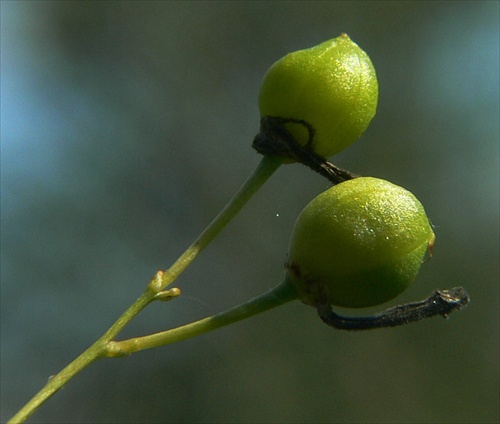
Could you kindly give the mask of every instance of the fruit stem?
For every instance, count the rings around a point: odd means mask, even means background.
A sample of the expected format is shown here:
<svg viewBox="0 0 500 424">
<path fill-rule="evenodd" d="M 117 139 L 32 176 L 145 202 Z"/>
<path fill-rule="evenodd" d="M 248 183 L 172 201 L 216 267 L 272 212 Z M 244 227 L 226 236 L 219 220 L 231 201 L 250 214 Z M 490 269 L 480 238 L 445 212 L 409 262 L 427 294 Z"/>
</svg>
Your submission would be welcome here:
<svg viewBox="0 0 500 424">
<path fill-rule="evenodd" d="M 255 138 L 252 145 L 254 149 L 265 156 L 279 158 L 299 162 L 313 170 L 329 180 L 334 185 L 352 179 L 359 177 L 359 176 L 336 166 L 323 157 L 314 152 L 314 143 L 315 131 L 311 124 L 304 120 L 288 119 L 266 116 L 261 118 L 260 132 Z M 285 129 L 285 124 L 291 122 L 303 125 L 309 131 L 309 142 L 304 146 L 300 145 L 294 137 Z"/>
<path fill-rule="evenodd" d="M 21 409 L 9 420 L 7 424 L 18 424 L 23 422 L 28 418 L 46 401 L 59 390 L 71 379 L 85 368 L 98 359 L 122 357 L 141 350 L 157 347 L 181 341 L 219 328 L 253 316 L 289 302 L 298 298 L 297 292 L 293 286 L 284 282 L 276 287 L 246 302 L 221 313 L 175 328 L 150 335 L 130 339 L 117 342 L 108 340 L 111 334 L 109 330 L 86 350 L 57 374 L 51 377 L 43 388 Z M 127 314 L 133 316 L 151 301 L 150 293 L 146 291 L 127 311 L 134 309 L 134 313 Z"/>
<path fill-rule="evenodd" d="M 59 373 L 51 378 L 45 386 L 20 410 L 10 419 L 8 423 L 22 423 L 30 416 L 47 400 L 77 374 L 97 359 L 104 357 L 117 357 L 128 348 L 112 341 L 121 330 L 141 311 L 153 300 L 174 297 L 179 294 L 178 288 L 163 292 L 164 288 L 175 280 L 194 260 L 197 256 L 219 233 L 278 168 L 283 163 L 280 159 L 264 156 L 255 170 L 225 207 L 198 237 L 166 272 L 158 271 L 148 285 L 146 290 L 118 319 L 100 338 Z M 158 346 L 164 344 L 171 343 L 206 332 L 259 313 L 293 299 L 293 294 L 288 286 L 279 287 L 242 305 L 219 315 L 158 334 L 166 334 L 163 338 L 156 335 L 147 336 L 142 338 L 132 339 L 128 343 L 134 345 L 136 340 L 145 340 L 137 345 L 144 343 L 144 347 L 129 351 L 139 350 L 154 346 L 155 340 L 160 339 Z M 290 292 L 286 295 L 285 287 Z"/>
<path fill-rule="evenodd" d="M 290 283 L 284 282 L 276 287 L 235 307 L 215 315 L 175 328 L 153 334 L 121 341 L 109 342 L 106 356 L 111 357 L 119 357 L 133 353 L 141 350 L 153 348 L 177 342 L 209 332 L 222 327 L 253 316 L 299 298 L 296 290 Z"/>
<path fill-rule="evenodd" d="M 281 159 L 267 156 L 264 156 L 256 169 L 230 201 L 224 208 L 199 236 L 174 263 L 170 268 L 163 273 L 161 283 L 157 289 L 158 291 L 162 290 L 176 279 L 194 260 L 197 256 L 219 233 L 278 168 L 283 163 Z"/>
</svg>

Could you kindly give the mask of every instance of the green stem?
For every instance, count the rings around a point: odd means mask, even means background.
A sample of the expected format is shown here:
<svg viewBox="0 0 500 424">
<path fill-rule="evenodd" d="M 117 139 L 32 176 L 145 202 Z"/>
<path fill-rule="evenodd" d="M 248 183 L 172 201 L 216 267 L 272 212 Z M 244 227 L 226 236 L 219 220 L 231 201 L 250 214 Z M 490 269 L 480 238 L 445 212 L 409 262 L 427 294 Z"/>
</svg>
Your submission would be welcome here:
<svg viewBox="0 0 500 424">
<path fill-rule="evenodd" d="M 96 360 L 105 357 L 109 349 L 108 344 L 121 330 L 129 322 L 154 299 L 155 293 L 150 290 L 146 290 L 118 319 L 108 330 L 106 333 L 56 375 L 51 377 L 43 388 L 8 421 L 8 424 L 21 423 L 31 416 L 40 406 L 59 390 L 71 379 L 77 374 Z"/>
<path fill-rule="evenodd" d="M 48 382 L 29 402 L 10 419 L 7 423 L 22 423 L 29 417 L 47 400 L 77 374 L 97 359 L 107 356 L 111 357 L 120 355 L 115 342 L 111 342 L 126 325 L 143 309 L 154 299 L 156 295 L 175 280 L 191 263 L 197 256 L 218 234 L 241 209 L 282 163 L 279 159 L 264 157 L 256 169 L 226 206 L 200 235 L 168 270 L 164 272 L 158 272 L 149 283 L 147 289 L 118 319 L 99 339 L 60 372 L 51 378 Z M 243 314 L 245 307 L 235 314 L 241 318 L 231 319 L 223 324 L 218 315 L 214 317 L 211 325 L 199 328 L 197 333 L 187 329 L 188 335 L 172 341 L 168 341 L 159 345 L 181 340 L 222 326 L 278 305 L 275 297 L 274 304 L 264 296 L 261 302 L 257 302 L 255 312 L 249 309 Z M 252 308 L 252 300 L 247 307 Z M 182 327 L 170 331 L 179 331 Z M 182 330 L 179 334 L 186 334 Z M 166 337 L 171 340 L 172 336 Z M 184 327 L 197 324 L 194 323 Z M 152 335 L 153 339 L 157 335 Z"/>
<path fill-rule="evenodd" d="M 193 243 L 185 251 L 168 270 L 163 273 L 163 277 L 161 281 L 161 286 L 157 288 L 158 291 L 163 289 L 174 281 L 193 261 L 197 256 L 219 233 L 247 202 L 279 167 L 283 163 L 280 159 L 264 156 L 256 169 L 230 201 Z"/>
<path fill-rule="evenodd" d="M 31 416 L 41 405 L 60 389 L 73 377 L 96 360 L 106 357 L 112 358 L 121 357 L 138 351 L 181 341 L 216 329 L 258 314 L 297 299 L 297 291 L 289 284 L 285 282 L 271 290 L 244 303 L 226 311 L 204 319 L 169 330 L 150 335 L 117 342 L 108 341 L 107 337 L 113 336 L 122 326 L 117 324 L 120 320 L 98 340 L 55 376 L 51 377 L 45 386 L 14 416 L 9 420 L 8 424 L 21 423 Z M 149 303 L 146 291 L 120 318 L 133 317 L 143 308 L 133 307 L 140 304 L 144 307 Z"/>
<path fill-rule="evenodd" d="M 8 421 L 8 424 L 21 423 L 31 416 L 40 406 L 67 383 L 72 378 L 81 371 L 96 360 L 102 357 L 103 348 L 100 341 L 98 341 L 91 346 L 79 356 L 56 375 L 49 378 L 47 384 L 21 409 Z"/>
<path fill-rule="evenodd" d="M 127 355 L 142 350 L 161 346 L 174 343 L 212 331 L 219 328 L 253 316 L 296 299 L 298 298 L 297 291 L 288 283 L 285 282 L 272 289 L 244 303 L 216 315 L 209 317 L 175 328 L 149 335 L 116 342 L 110 342 L 107 357 L 117 357 Z"/>
</svg>

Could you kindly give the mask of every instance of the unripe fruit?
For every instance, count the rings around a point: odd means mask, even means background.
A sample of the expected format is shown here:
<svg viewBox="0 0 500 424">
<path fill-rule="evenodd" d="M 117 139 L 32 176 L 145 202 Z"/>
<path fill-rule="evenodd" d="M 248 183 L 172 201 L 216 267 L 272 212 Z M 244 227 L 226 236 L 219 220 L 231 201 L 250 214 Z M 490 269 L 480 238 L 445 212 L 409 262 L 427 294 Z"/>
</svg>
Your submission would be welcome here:
<svg viewBox="0 0 500 424">
<path fill-rule="evenodd" d="M 259 109 L 262 117 L 279 117 L 285 119 L 305 121 L 314 128 L 313 150 L 318 155 L 328 157 L 342 150 L 359 138 L 375 114 L 378 100 L 378 84 L 374 68 L 367 54 L 354 43 L 346 34 L 342 35 L 311 48 L 290 53 L 275 63 L 268 71 L 263 80 L 259 95 Z M 286 122 L 285 127 L 301 146 L 306 146 L 310 135 L 306 126 L 297 122 Z"/>
<path fill-rule="evenodd" d="M 301 300 L 308 304 L 314 305 L 326 299 L 332 305 L 355 308 L 372 306 L 386 302 L 404 291 L 416 277 L 427 250 L 432 248 L 435 237 L 423 207 L 412 193 L 387 181 L 369 177 L 362 177 L 346 181 L 327 190 L 311 201 L 300 214 L 294 228 L 289 251 L 287 280 L 297 288 Z"/>
</svg>

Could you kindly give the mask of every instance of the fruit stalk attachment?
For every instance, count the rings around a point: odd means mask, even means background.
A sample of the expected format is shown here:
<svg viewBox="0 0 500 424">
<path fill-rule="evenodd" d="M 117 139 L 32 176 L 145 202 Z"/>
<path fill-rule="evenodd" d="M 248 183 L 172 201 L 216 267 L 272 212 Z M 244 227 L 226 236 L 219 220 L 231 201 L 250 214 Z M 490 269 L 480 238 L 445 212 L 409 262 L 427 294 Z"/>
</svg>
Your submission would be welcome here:
<svg viewBox="0 0 500 424">
<path fill-rule="evenodd" d="M 266 116 L 261 118 L 261 126 L 259 134 L 255 137 L 252 146 L 256 151 L 265 156 L 281 158 L 283 160 L 298 162 L 307 166 L 327 179 L 334 185 L 358 177 L 358 175 L 338 167 L 333 164 L 326 159 L 315 152 L 312 146 L 315 132 L 313 127 L 305 121 Z M 300 145 L 286 128 L 284 124 L 292 122 L 303 125 L 309 131 L 309 140 L 305 146 Z"/>
</svg>

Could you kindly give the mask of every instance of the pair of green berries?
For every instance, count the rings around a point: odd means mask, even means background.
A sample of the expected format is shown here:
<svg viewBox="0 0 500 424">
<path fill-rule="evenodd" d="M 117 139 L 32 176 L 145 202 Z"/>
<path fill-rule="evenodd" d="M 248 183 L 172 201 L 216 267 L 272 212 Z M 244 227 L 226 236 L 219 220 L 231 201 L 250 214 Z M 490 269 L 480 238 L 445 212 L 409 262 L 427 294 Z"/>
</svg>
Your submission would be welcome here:
<svg viewBox="0 0 500 424">
<path fill-rule="evenodd" d="M 321 303 L 352 308 L 368 307 L 386 302 L 403 292 L 416 277 L 427 251 L 432 249 L 435 237 L 423 206 L 412 193 L 387 181 L 369 177 L 358 177 L 341 182 L 319 195 L 307 205 L 298 218 L 293 231 L 287 263 L 287 281 L 294 286 L 303 302 L 315 306 Z M 274 129 L 274 136 L 290 139 L 315 158 L 328 157 L 342 150 L 358 139 L 368 126 L 376 111 L 378 96 L 378 84 L 374 68 L 367 54 L 344 34 L 312 48 L 291 53 L 274 64 L 264 77 L 259 96 L 259 107 L 262 118 L 278 124 L 278 130 Z M 294 155 L 282 154 L 283 162 L 295 162 Z"/>
</svg>

